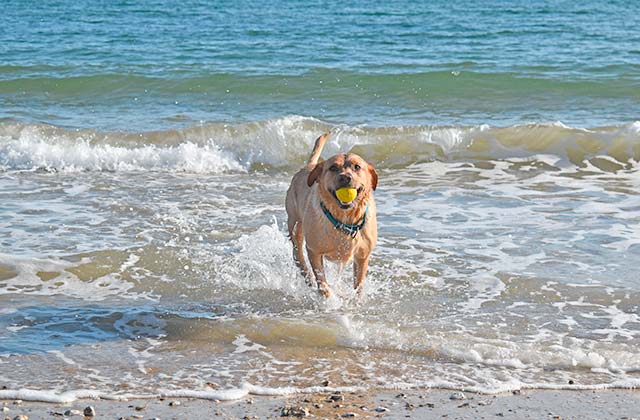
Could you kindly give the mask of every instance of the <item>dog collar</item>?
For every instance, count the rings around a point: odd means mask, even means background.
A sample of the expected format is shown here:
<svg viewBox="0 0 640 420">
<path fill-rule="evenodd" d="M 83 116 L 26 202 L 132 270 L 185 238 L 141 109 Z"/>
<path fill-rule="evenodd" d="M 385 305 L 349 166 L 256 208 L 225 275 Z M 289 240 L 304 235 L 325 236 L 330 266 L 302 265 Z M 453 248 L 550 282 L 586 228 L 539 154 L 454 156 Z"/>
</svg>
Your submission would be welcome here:
<svg viewBox="0 0 640 420">
<path fill-rule="evenodd" d="M 364 227 L 368 210 L 368 205 L 365 209 L 364 215 L 361 222 L 358 224 L 349 224 L 338 221 L 333 216 L 322 202 L 320 200 L 320 205 L 325 215 L 335 228 L 345 234 L 351 237 L 351 238 L 355 238 L 358 232 Z"/>
</svg>

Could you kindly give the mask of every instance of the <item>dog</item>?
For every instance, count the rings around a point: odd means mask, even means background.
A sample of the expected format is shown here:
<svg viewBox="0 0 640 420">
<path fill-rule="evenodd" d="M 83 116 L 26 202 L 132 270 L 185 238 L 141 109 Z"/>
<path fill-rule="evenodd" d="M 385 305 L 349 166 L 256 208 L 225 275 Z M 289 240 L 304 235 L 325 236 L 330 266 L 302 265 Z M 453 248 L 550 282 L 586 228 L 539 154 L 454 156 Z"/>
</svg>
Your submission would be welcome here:
<svg viewBox="0 0 640 420">
<path fill-rule="evenodd" d="M 369 262 L 369 257 L 377 242 L 377 229 L 376 206 L 373 193 L 378 183 L 378 175 L 374 167 L 359 156 L 352 153 L 338 154 L 322 162 L 318 162 L 323 148 L 331 132 L 327 132 L 317 139 L 307 165 L 295 174 L 286 195 L 285 205 L 288 217 L 288 232 L 293 245 L 293 256 L 296 264 L 313 288 L 314 278 L 320 293 L 328 298 L 331 294 L 324 272 L 324 259 L 336 262 L 343 266 L 353 259 L 354 263 L 354 288 L 361 297 Z M 343 203 L 335 193 L 342 188 L 356 188 L 357 197 L 349 203 Z M 305 261 L 303 247 L 305 247 L 311 268 L 310 272 Z"/>
</svg>

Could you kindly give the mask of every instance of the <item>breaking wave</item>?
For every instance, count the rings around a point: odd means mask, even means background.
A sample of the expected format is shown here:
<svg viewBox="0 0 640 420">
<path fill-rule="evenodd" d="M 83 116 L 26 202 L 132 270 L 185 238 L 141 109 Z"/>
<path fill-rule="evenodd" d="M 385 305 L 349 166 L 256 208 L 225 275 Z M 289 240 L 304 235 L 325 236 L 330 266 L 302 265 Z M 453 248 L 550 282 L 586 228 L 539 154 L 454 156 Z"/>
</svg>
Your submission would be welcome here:
<svg viewBox="0 0 640 420">
<path fill-rule="evenodd" d="M 11 121 L 0 123 L 0 169 L 6 171 L 43 170 L 48 171 L 156 171 L 202 173 L 216 173 L 298 167 L 306 160 L 315 139 L 320 133 L 332 129 L 334 134 L 326 146 L 325 155 L 352 150 L 382 167 L 405 167 L 418 162 L 480 160 L 536 160 L 541 157 L 557 166 L 595 167 L 609 172 L 634 167 L 640 159 L 640 121 L 618 126 L 591 128 L 568 127 L 560 123 L 535 123 L 505 127 L 481 126 L 435 126 L 431 125 L 378 127 L 337 125 L 304 116 L 287 116 L 276 119 L 236 124 L 210 123 L 184 129 L 135 133 L 88 130 L 71 130 L 43 124 L 28 124 Z"/>
</svg>

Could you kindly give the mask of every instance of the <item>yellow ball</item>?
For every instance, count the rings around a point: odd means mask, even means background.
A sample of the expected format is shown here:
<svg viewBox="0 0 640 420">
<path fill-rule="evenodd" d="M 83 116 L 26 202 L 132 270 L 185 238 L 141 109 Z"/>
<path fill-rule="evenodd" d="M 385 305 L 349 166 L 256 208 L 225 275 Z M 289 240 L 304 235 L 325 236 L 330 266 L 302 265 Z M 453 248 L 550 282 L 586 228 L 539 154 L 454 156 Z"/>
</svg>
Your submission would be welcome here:
<svg viewBox="0 0 640 420">
<path fill-rule="evenodd" d="M 339 200 L 343 203 L 351 203 L 357 196 L 357 190 L 354 188 L 341 188 L 336 191 L 336 195 Z"/>
</svg>

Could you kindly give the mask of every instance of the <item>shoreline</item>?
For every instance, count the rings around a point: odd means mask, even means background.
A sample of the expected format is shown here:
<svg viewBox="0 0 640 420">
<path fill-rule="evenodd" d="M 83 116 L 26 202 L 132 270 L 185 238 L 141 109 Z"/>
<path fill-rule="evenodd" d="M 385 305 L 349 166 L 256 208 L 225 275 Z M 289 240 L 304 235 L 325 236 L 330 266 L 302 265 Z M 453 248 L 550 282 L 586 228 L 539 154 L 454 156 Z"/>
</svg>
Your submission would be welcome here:
<svg viewBox="0 0 640 420">
<path fill-rule="evenodd" d="M 417 418 L 477 419 L 482 418 L 543 419 L 640 419 L 640 390 L 532 390 L 492 395 L 436 389 L 413 389 L 401 391 L 377 390 L 357 392 L 322 392 L 284 396 L 266 396 L 250 395 L 242 399 L 226 401 L 186 398 L 163 398 L 123 400 L 85 399 L 66 404 L 26 401 L 0 400 L 0 419 L 12 419 L 23 414 L 30 419 L 71 418 L 83 418 L 84 410 L 90 406 L 95 409 L 95 418 L 106 419 L 192 419 L 205 418 L 262 419 L 310 417 L 317 418 L 383 418 L 392 419 Z"/>
</svg>

